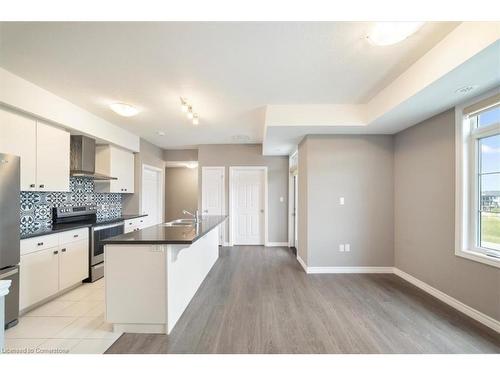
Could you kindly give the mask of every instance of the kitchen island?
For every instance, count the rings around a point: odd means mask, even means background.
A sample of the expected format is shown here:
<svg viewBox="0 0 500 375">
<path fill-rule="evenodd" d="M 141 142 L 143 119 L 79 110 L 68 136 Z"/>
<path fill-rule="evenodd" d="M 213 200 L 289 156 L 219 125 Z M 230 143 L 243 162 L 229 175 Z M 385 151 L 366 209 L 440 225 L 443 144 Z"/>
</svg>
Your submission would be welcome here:
<svg viewBox="0 0 500 375">
<path fill-rule="evenodd" d="M 106 301 L 106 321 L 113 324 L 114 331 L 138 333 L 170 333 L 219 256 L 219 227 L 227 216 L 203 216 L 198 223 L 186 224 L 160 224 L 137 231 L 109 238 L 103 241 L 105 248 L 104 253 Z"/>
</svg>

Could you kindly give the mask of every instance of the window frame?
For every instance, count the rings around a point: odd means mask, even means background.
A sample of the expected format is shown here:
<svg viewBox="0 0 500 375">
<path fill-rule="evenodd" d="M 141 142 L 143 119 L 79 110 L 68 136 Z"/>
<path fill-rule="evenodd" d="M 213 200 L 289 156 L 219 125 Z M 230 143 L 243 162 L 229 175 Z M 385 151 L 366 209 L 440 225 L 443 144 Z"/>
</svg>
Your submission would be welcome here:
<svg viewBox="0 0 500 375">
<path fill-rule="evenodd" d="M 489 265 L 500 268 L 500 259 L 486 255 L 486 248 L 479 247 L 480 233 L 480 217 L 479 210 L 480 206 L 479 165 L 479 140 L 494 135 L 500 134 L 500 122 L 481 127 L 474 127 L 469 116 L 464 115 L 464 108 L 496 95 L 498 91 L 485 94 L 459 106 L 455 107 L 456 125 L 456 185 L 455 224 L 455 255 Z"/>
</svg>

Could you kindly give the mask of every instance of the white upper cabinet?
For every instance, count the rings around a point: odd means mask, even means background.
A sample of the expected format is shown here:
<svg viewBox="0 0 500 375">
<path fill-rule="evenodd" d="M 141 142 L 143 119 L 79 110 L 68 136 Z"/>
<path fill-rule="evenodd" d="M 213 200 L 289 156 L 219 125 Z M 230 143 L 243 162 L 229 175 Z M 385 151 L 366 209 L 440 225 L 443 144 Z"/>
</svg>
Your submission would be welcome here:
<svg viewBox="0 0 500 375">
<path fill-rule="evenodd" d="M 16 114 L 6 110 L 0 109 L 0 153 L 5 153 L 20 156 L 21 160 L 21 190 L 36 190 L 36 120 Z"/>
<path fill-rule="evenodd" d="M 38 121 L 37 124 L 37 136 L 36 159 L 37 183 L 36 190 L 47 191 L 69 191 L 70 159 L 70 136 L 69 132 L 51 126 Z"/>
<path fill-rule="evenodd" d="M 96 146 L 96 172 L 102 174 L 117 178 L 116 180 L 104 181 L 96 181 L 95 187 L 97 192 L 122 193 L 134 193 L 134 153 L 110 145 Z"/>
<path fill-rule="evenodd" d="M 0 152 L 18 155 L 21 159 L 21 175 L 20 188 L 24 191 L 69 191 L 70 172 L 69 168 L 70 158 L 70 136 L 69 132 L 22 115 L 0 108 Z"/>
</svg>

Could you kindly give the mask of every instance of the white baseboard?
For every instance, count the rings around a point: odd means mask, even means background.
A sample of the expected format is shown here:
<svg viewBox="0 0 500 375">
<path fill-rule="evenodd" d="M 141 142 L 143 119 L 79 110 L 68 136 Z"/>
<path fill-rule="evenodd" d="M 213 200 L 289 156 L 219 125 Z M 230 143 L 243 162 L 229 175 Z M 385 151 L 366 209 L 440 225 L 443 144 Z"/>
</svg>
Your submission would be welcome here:
<svg viewBox="0 0 500 375">
<path fill-rule="evenodd" d="M 475 320 L 490 328 L 500 334 L 500 322 L 481 312 L 471 307 L 448 295 L 424 282 L 397 268 L 394 268 L 394 274 L 409 282 L 419 288 L 438 299 Z"/>
<path fill-rule="evenodd" d="M 289 246 L 288 242 L 268 242 L 264 245 L 267 247 L 287 247 Z"/>
<path fill-rule="evenodd" d="M 308 269 L 307 266 L 300 256 L 299 257 L 298 253 L 296 257 L 299 263 L 302 267 L 306 273 L 308 273 Z"/>
<path fill-rule="evenodd" d="M 393 273 L 393 267 L 371 267 L 366 267 L 307 267 L 307 273 L 312 274 L 330 274 L 351 273 L 355 273 L 353 274 L 360 273 Z"/>
<path fill-rule="evenodd" d="M 304 270 L 308 274 L 328 274 L 351 273 L 355 274 L 358 273 L 393 273 L 393 267 L 308 267 L 297 253 L 297 259 L 300 264 Z"/>
</svg>

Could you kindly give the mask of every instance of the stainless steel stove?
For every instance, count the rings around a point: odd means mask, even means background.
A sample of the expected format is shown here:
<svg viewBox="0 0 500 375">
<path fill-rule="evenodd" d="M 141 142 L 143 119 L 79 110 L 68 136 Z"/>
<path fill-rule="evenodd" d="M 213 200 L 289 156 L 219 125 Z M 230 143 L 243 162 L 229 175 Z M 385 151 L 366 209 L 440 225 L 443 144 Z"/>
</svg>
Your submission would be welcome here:
<svg viewBox="0 0 500 375">
<path fill-rule="evenodd" d="M 72 223 L 77 224 L 88 224 L 90 228 L 89 259 L 89 278 L 84 281 L 88 282 L 94 282 L 104 276 L 104 245 L 100 242 L 107 238 L 115 236 L 124 233 L 124 221 L 121 219 L 113 219 L 97 220 L 97 208 L 94 206 L 78 206 L 74 207 L 63 207 L 53 208 L 53 223 L 56 225 Z"/>
</svg>

